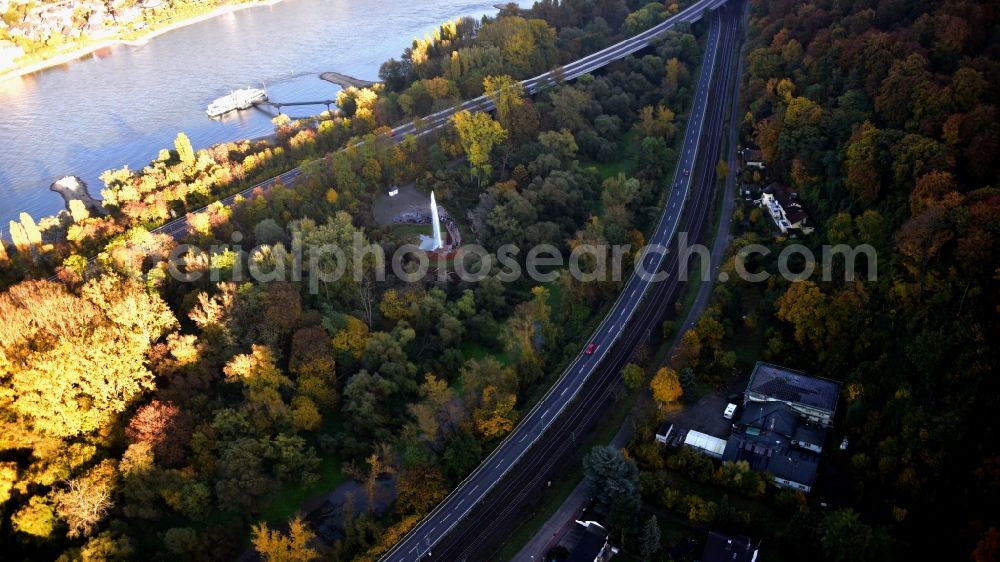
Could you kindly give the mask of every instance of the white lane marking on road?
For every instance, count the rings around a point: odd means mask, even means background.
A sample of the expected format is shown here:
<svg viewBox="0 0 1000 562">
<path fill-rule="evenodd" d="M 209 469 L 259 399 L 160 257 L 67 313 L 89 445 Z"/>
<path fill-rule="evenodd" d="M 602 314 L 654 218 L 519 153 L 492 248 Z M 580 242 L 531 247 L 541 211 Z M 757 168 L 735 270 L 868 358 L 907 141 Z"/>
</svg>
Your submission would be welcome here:
<svg viewBox="0 0 1000 562">
<path fill-rule="evenodd" d="M 670 25 L 666 25 L 663 29 L 669 29 Z M 450 517 L 450 513 L 449 515 L 445 517 L 445 521 L 446 520 Z M 517 460 L 516 458 L 515 460 L 511 462 L 511 465 Z M 677 21 L 686 21 L 682 19 Z M 699 5 L 701 5 L 701 3 L 696 4 Z M 690 183 L 690 179 L 688 183 L 689 185 Z M 603 352 L 601 355 L 605 355 Z M 700 134 L 700 129 L 699 131 L 699 136 Z M 712 65 L 714 68 L 714 64 Z M 714 59 L 713 62 L 714 63 Z"/>
<path fill-rule="evenodd" d="M 478 484 L 476 484 L 470 491 L 470 495 L 478 489 Z"/>
<path fill-rule="evenodd" d="M 549 410 L 550 409 L 546 409 L 541 416 L 543 418 L 548 414 Z"/>
<path fill-rule="evenodd" d="M 568 389 L 568 387 L 565 387 L 560 394 L 560 396 L 563 396 L 566 392 Z"/>
</svg>

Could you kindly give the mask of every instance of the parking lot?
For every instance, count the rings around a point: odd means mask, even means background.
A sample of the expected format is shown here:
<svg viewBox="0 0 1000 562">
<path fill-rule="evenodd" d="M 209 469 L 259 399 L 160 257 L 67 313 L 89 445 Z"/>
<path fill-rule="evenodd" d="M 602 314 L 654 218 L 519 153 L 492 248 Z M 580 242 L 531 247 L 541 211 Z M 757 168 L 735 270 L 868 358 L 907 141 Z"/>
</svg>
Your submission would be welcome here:
<svg viewBox="0 0 1000 562">
<path fill-rule="evenodd" d="M 707 394 L 700 399 L 696 403 L 684 406 L 679 410 L 666 416 L 666 420 L 679 427 L 700 432 L 726 440 L 730 435 L 732 421 L 724 418 L 723 413 L 729 401 L 728 396 L 735 394 L 742 394 L 748 380 L 748 375 L 744 375 L 724 389 Z M 741 400 L 736 403 L 742 405 Z M 735 415 L 739 415 L 740 409 Z"/>
</svg>

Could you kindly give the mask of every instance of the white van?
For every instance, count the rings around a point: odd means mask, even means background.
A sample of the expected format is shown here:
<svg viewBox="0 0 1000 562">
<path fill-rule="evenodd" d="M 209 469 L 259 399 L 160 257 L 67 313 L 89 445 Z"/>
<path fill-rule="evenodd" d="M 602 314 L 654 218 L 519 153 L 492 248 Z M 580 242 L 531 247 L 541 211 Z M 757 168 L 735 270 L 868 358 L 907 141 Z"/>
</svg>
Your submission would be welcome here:
<svg viewBox="0 0 1000 562">
<path fill-rule="evenodd" d="M 729 403 L 724 411 L 723 417 L 728 420 L 733 419 L 737 408 L 737 404 Z"/>
</svg>

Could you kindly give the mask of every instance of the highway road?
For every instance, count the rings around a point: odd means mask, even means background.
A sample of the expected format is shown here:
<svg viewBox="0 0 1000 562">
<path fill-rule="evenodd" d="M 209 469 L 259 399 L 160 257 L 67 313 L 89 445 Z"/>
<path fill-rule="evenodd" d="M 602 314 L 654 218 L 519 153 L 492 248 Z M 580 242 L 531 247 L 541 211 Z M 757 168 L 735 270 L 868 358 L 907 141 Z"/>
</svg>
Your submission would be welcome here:
<svg viewBox="0 0 1000 562">
<path fill-rule="evenodd" d="M 609 350 L 599 368 L 595 370 L 563 413 L 536 441 L 529 453 L 520 460 L 467 517 L 434 547 L 432 559 L 454 561 L 478 561 L 493 558 L 496 548 L 531 509 L 549 482 L 565 476 L 568 463 L 577 463 L 576 454 L 588 429 L 612 407 L 621 381 L 620 370 L 633 359 L 634 353 L 662 324 L 685 284 L 678 280 L 678 253 L 673 251 L 667 257 L 664 270 L 670 273 L 667 280 L 649 285 L 645 299 Z M 710 221 L 712 205 L 717 195 L 715 171 L 724 132 L 724 108 L 731 105 L 730 98 L 736 92 L 734 80 L 742 35 L 741 2 L 733 1 L 723 8 L 724 15 L 715 71 L 695 163 L 690 174 L 693 183 L 680 228 L 703 243 Z"/>
<path fill-rule="evenodd" d="M 651 249 L 638 260 L 642 267 L 626 283 L 623 291 L 591 339 L 597 347 L 593 354 L 580 353 L 556 383 L 491 455 L 432 512 L 382 559 L 388 562 L 400 562 L 427 559 L 462 560 L 472 551 L 468 545 L 452 544 L 445 548 L 435 548 L 475 510 L 482 511 L 492 489 L 523 461 L 539 461 L 533 447 L 584 389 L 594 374 L 599 372 L 605 382 L 617 376 L 618 371 L 603 364 L 612 355 L 622 355 L 615 347 L 622 335 L 635 336 L 634 317 L 651 285 L 667 287 L 673 283 L 658 283 L 653 274 L 663 269 L 668 253 L 664 251 L 678 229 L 684 209 L 698 177 L 711 186 L 701 190 L 710 192 L 718 146 L 715 141 L 716 156 L 708 167 L 703 159 L 696 170 L 707 115 L 714 111 L 709 102 L 720 44 L 725 44 L 725 63 L 732 61 L 737 25 L 726 25 L 727 36 L 723 37 L 720 14 L 712 12 L 705 55 L 676 170 L 662 216 L 649 242 L 653 246 L 660 245 L 661 249 Z M 648 46 L 653 36 L 640 35 L 570 66 L 565 69 L 566 77 L 585 72 L 596 64 L 604 64 Z M 698 199 L 698 206 L 706 209 L 711 198 L 702 193 Z M 480 524 L 479 529 L 467 529 L 463 536 L 469 536 L 487 532 Z M 690 21 L 691 13 L 681 12 L 675 21 Z M 721 131 L 718 114 L 711 127 L 716 134 Z M 647 318 L 663 310 L 645 306 Z M 668 21 L 650 31 L 657 33 L 669 28 Z M 469 104 L 489 104 L 489 100 L 471 100 Z M 564 433 L 560 438 L 564 442 L 574 437 Z M 698 17 L 702 15 L 703 4 L 697 12 Z M 599 385 L 603 391 L 607 384 Z M 475 109 L 487 107 L 476 105 Z"/>
</svg>

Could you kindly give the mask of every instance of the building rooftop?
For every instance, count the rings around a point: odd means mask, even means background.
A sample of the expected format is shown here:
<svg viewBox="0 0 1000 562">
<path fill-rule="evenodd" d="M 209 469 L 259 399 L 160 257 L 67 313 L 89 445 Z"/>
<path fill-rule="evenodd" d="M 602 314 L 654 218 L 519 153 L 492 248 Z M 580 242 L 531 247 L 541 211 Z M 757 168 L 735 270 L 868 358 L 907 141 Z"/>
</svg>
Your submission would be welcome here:
<svg viewBox="0 0 1000 562">
<path fill-rule="evenodd" d="M 826 441 L 827 433 L 826 429 L 810 425 L 799 424 L 791 435 L 793 440 L 803 444 L 810 444 L 818 447 L 822 447 Z"/>
<path fill-rule="evenodd" d="M 752 543 L 748 537 L 731 536 L 715 531 L 709 532 L 705 548 L 701 557 L 701 562 L 753 562 L 757 561 L 758 549 Z"/>
<path fill-rule="evenodd" d="M 567 562 L 594 562 L 598 557 L 602 555 L 606 541 L 606 537 L 601 537 L 597 534 L 590 532 L 584 532 L 570 553 Z"/>
<path fill-rule="evenodd" d="M 746 391 L 763 395 L 769 398 L 786 402 L 800 404 L 833 413 L 836 407 L 840 390 L 840 384 L 831 380 L 810 376 L 794 370 L 763 362 L 757 362 L 752 373 Z"/>
<path fill-rule="evenodd" d="M 769 472 L 777 478 L 797 483 L 811 488 L 815 482 L 818 468 L 819 458 L 815 454 L 801 450 L 792 446 L 790 440 L 782 436 L 767 432 L 755 434 L 751 432 L 740 433 L 734 432 L 729 439 L 723 457 L 723 461 L 746 461 L 752 469 Z"/>
<path fill-rule="evenodd" d="M 763 154 L 762 150 L 753 148 L 745 148 L 743 151 L 743 155 L 744 161 L 749 162 L 763 162 Z"/>
<path fill-rule="evenodd" d="M 782 435 L 791 436 L 799 424 L 798 417 L 782 403 L 752 403 L 746 405 L 738 422 L 748 428 L 770 431 Z"/>
<path fill-rule="evenodd" d="M 747 404 L 737 422 L 743 432 L 752 435 L 760 435 L 767 432 L 785 437 L 793 441 L 821 448 L 826 440 L 827 432 L 825 428 L 808 424 L 792 411 L 789 406 L 781 402 L 752 402 Z"/>
<path fill-rule="evenodd" d="M 609 544 L 607 531 L 598 523 L 594 521 L 583 521 L 577 520 L 578 527 L 574 526 L 578 536 L 566 562 L 607 562 L 619 551 Z"/>
<path fill-rule="evenodd" d="M 707 454 L 720 458 L 723 454 L 726 447 L 726 441 L 722 439 L 703 433 L 694 430 L 690 430 L 685 437 L 684 444 L 698 449 Z"/>
<path fill-rule="evenodd" d="M 792 224 L 796 224 L 804 219 L 808 218 L 808 214 L 799 202 L 797 193 L 778 183 L 773 183 L 766 188 L 763 193 L 770 193 L 781 206 L 788 220 Z"/>
</svg>

